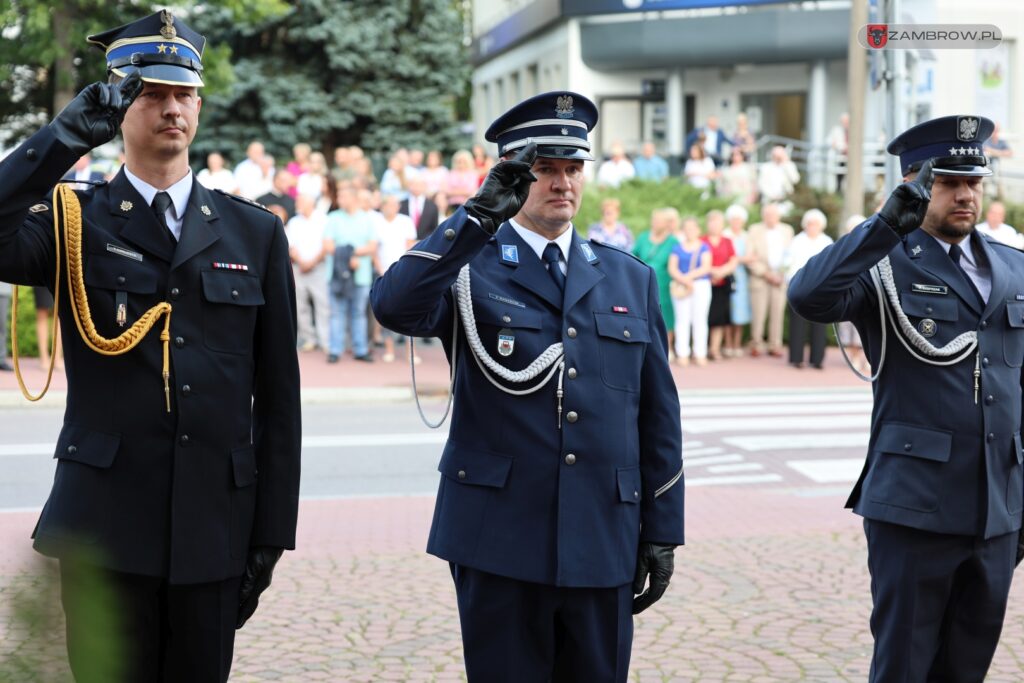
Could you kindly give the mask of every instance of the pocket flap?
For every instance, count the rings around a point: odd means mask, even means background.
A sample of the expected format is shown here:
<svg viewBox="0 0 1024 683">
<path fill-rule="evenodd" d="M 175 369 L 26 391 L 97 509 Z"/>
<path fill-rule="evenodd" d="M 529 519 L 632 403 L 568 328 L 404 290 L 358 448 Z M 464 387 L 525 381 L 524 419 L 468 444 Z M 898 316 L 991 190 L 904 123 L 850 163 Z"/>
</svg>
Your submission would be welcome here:
<svg viewBox="0 0 1024 683">
<path fill-rule="evenodd" d="M 1006 306 L 1008 319 L 1008 326 L 1016 328 L 1020 328 L 1024 327 L 1024 302 L 1007 302 Z"/>
<path fill-rule="evenodd" d="M 257 478 L 257 469 L 254 448 L 250 446 L 234 450 L 231 453 L 233 472 L 235 485 L 239 488 L 249 486 L 255 483 Z"/>
<path fill-rule="evenodd" d="M 647 319 L 635 316 L 617 313 L 595 312 L 597 332 L 602 337 L 614 339 L 627 343 L 649 343 L 650 339 Z"/>
<path fill-rule="evenodd" d="M 69 460 L 100 468 L 109 468 L 114 462 L 119 446 L 121 438 L 120 434 L 112 434 L 94 431 L 75 425 L 66 424 L 62 430 L 57 442 L 54 457 L 63 460 Z"/>
<path fill-rule="evenodd" d="M 941 462 L 948 462 L 951 453 L 952 432 L 889 422 L 882 425 L 875 447 L 877 451 L 892 454 L 906 455 Z"/>
<path fill-rule="evenodd" d="M 265 301 L 259 279 L 254 275 L 244 272 L 233 271 L 203 270 L 201 276 L 204 296 L 206 300 L 213 303 L 230 304 L 244 306 L 256 306 L 263 305 Z"/>
<path fill-rule="evenodd" d="M 909 316 L 947 321 L 958 321 L 958 304 L 955 298 L 946 296 L 919 294 L 904 292 L 901 295 L 901 305 L 905 313 Z"/>
<path fill-rule="evenodd" d="M 91 287 L 141 294 L 148 294 L 155 293 L 157 288 L 157 273 L 144 266 L 126 258 L 100 254 L 90 253 L 86 259 L 83 276 L 85 283 Z"/>
<path fill-rule="evenodd" d="M 519 329 L 541 329 L 541 316 L 540 311 L 528 310 L 512 306 L 495 306 L 490 302 L 486 302 L 477 299 L 474 303 L 474 312 L 477 322 L 495 326 Z"/>
<path fill-rule="evenodd" d="M 641 499 L 641 477 L 639 467 L 630 467 L 626 468 L 618 468 L 616 472 L 619 497 L 620 502 L 625 503 L 638 504 Z"/>
<path fill-rule="evenodd" d="M 462 447 L 449 439 L 437 469 L 445 476 L 462 484 L 504 488 L 513 462 L 513 457 L 484 450 Z"/>
</svg>

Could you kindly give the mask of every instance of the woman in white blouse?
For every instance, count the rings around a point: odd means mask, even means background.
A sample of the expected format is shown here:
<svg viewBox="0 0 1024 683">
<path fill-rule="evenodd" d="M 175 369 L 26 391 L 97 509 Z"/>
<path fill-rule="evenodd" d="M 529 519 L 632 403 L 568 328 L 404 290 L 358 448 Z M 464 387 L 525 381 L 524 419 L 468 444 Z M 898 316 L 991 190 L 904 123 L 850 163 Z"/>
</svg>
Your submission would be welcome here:
<svg viewBox="0 0 1024 683">
<path fill-rule="evenodd" d="M 819 253 L 834 241 L 824 232 L 827 222 L 826 216 L 819 209 L 809 209 L 803 216 L 801 223 L 802 231 L 794 237 L 790 243 L 785 256 L 786 272 L 785 278 L 787 287 L 793 277 L 808 261 L 811 257 Z M 801 317 L 790 306 L 789 349 L 789 363 L 797 368 L 803 367 L 805 339 L 810 338 L 810 364 L 817 369 L 822 369 L 825 349 L 826 325 L 809 321 Z"/>
</svg>

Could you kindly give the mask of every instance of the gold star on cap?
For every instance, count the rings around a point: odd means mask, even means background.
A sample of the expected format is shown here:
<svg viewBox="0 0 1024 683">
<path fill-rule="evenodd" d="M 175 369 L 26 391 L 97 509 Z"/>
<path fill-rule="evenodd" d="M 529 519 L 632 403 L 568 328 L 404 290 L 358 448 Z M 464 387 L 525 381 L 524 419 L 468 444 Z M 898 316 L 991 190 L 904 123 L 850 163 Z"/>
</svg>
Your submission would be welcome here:
<svg viewBox="0 0 1024 683">
<path fill-rule="evenodd" d="M 199 208 L 204 215 L 208 216 L 212 215 L 212 213 L 210 209 L 207 205 L 203 205 Z"/>
<path fill-rule="evenodd" d="M 130 211 L 133 207 L 133 202 L 125 200 L 120 203 L 120 210 L 124 212 Z"/>
<path fill-rule="evenodd" d="M 166 52 L 168 47 L 168 46 L 163 44 L 159 44 L 158 46 L 157 44 L 158 53 L 162 54 Z"/>
<path fill-rule="evenodd" d="M 178 46 L 176 45 L 171 45 L 170 48 L 169 48 L 172 54 L 177 54 L 178 50 Z"/>
</svg>

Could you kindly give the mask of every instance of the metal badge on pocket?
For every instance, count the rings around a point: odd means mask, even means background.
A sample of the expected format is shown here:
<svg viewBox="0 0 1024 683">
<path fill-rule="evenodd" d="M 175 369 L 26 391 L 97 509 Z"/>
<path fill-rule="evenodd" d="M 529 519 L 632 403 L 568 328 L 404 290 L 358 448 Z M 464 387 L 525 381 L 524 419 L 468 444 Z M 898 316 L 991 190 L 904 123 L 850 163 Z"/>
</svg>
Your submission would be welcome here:
<svg viewBox="0 0 1024 683">
<path fill-rule="evenodd" d="M 934 320 L 928 318 L 924 318 L 919 322 L 918 327 L 919 332 L 925 337 L 928 338 L 933 337 L 937 330 L 937 326 Z"/>
</svg>

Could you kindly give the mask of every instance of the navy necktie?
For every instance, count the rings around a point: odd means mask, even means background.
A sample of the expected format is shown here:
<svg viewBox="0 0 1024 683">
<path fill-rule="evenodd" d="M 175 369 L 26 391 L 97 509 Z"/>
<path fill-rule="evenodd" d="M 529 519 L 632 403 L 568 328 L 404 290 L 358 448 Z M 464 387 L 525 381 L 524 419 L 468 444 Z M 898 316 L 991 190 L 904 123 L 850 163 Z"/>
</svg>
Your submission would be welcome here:
<svg viewBox="0 0 1024 683">
<path fill-rule="evenodd" d="M 548 271 L 552 279 L 560 291 L 564 292 L 566 278 L 560 267 L 561 253 L 561 249 L 553 242 L 549 242 L 544 249 L 542 257 L 548 267 Z"/>
<path fill-rule="evenodd" d="M 961 260 L 963 253 L 962 249 L 957 243 L 950 246 L 948 254 L 970 287 L 981 307 L 984 308 L 985 302 L 976 286 L 962 265 Z"/>
<path fill-rule="evenodd" d="M 164 229 L 166 233 L 165 237 L 169 238 L 170 244 L 176 246 L 176 240 L 167 223 L 166 216 L 166 212 L 171 205 L 172 201 L 168 193 L 163 190 L 155 195 L 151 206 L 156 216 L 158 222 Z"/>
</svg>

